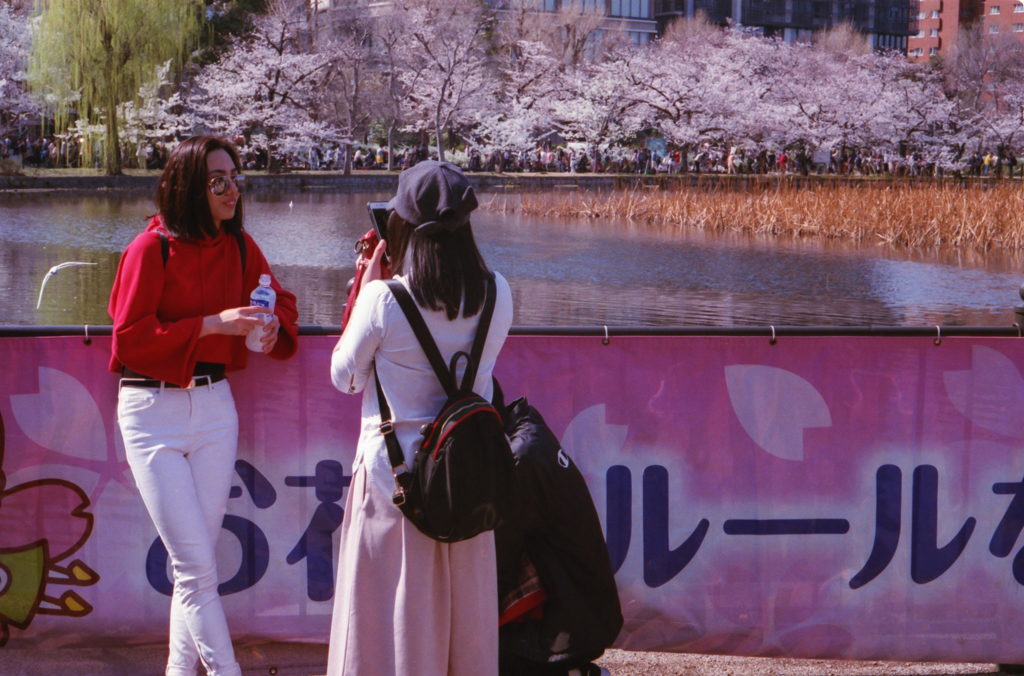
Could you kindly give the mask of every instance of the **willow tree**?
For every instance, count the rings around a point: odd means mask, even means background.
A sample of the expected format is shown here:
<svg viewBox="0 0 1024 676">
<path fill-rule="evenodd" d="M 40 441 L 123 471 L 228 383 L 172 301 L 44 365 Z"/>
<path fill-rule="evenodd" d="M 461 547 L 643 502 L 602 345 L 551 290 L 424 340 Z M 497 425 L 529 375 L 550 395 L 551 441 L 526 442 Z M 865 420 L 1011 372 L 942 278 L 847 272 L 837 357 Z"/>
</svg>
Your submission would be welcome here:
<svg viewBox="0 0 1024 676">
<path fill-rule="evenodd" d="M 155 76 L 158 67 L 169 60 L 178 65 L 183 63 L 201 35 L 204 0 L 40 0 L 38 6 L 41 14 L 30 61 L 30 81 L 53 105 L 57 128 L 66 128 L 74 116 L 105 127 L 104 151 L 106 172 L 112 175 L 121 173 L 117 111 L 118 104 L 137 99 L 140 88 Z"/>
</svg>

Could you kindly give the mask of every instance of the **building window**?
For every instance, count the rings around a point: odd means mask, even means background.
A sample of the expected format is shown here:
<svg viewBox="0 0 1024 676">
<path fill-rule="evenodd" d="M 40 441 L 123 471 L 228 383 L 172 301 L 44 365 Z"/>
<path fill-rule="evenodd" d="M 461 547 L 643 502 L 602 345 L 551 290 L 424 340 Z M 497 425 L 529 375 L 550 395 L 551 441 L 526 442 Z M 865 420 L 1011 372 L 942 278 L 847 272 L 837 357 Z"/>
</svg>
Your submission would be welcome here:
<svg viewBox="0 0 1024 676">
<path fill-rule="evenodd" d="M 990 14 L 993 15 L 999 15 L 1000 13 L 1000 7 L 998 6 L 992 6 L 990 9 Z"/>
<path fill-rule="evenodd" d="M 557 10 L 557 0 L 544 0 L 544 7 L 545 11 L 553 12 Z"/>
<path fill-rule="evenodd" d="M 939 33 L 938 29 L 930 29 L 929 36 L 930 37 L 934 38 L 938 37 Z"/>
<path fill-rule="evenodd" d="M 939 19 L 940 17 L 940 13 L 938 10 L 934 10 L 932 11 L 931 12 L 931 19 Z"/>
<path fill-rule="evenodd" d="M 650 0 L 612 0 L 611 5 L 610 16 L 628 18 L 650 18 Z"/>
<path fill-rule="evenodd" d="M 990 26 L 989 31 L 990 34 L 996 34 L 1000 31 L 998 25 L 992 25 L 994 26 Z"/>
<path fill-rule="evenodd" d="M 920 11 L 917 16 L 918 19 L 921 20 L 925 19 L 927 14 L 925 11 Z"/>
<path fill-rule="evenodd" d="M 1014 32 L 1019 33 L 1024 32 L 1024 23 L 1016 23 L 1018 24 L 1014 24 Z"/>
<path fill-rule="evenodd" d="M 923 56 L 923 48 L 917 48 L 913 50 L 911 50 L 911 56 L 918 57 Z"/>
<path fill-rule="evenodd" d="M 1014 5 L 1014 13 L 1024 13 L 1024 4 L 1019 3 Z"/>
<path fill-rule="evenodd" d="M 929 55 L 932 56 L 936 56 L 938 53 L 938 48 L 936 47 L 930 47 L 929 50 Z"/>
</svg>

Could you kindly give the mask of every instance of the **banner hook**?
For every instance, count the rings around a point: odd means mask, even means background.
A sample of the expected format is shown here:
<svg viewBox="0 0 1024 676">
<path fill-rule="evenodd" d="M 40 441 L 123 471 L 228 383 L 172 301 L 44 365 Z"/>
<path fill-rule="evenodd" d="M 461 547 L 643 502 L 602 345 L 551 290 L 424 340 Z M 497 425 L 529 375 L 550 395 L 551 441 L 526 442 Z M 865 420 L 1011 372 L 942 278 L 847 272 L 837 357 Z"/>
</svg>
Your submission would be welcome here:
<svg viewBox="0 0 1024 676">
<path fill-rule="evenodd" d="M 933 343 L 937 346 L 940 346 L 942 342 L 941 331 L 941 326 L 937 325 L 936 326 L 937 332 L 937 336 Z"/>
<path fill-rule="evenodd" d="M 771 337 L 769 342 L 773 347 L 777 343 L 775 327 L 772 325 L 771 327 L 770 325 L 771 333 Z"/>
<path fill-rule="evenodd" d="M 603 345 L 607 346 L 610 344 L 610 340 L 608 326 L 604 324 L 604 334 L 605 332 L 604 338 L 602 341 Z"/>
</svg>

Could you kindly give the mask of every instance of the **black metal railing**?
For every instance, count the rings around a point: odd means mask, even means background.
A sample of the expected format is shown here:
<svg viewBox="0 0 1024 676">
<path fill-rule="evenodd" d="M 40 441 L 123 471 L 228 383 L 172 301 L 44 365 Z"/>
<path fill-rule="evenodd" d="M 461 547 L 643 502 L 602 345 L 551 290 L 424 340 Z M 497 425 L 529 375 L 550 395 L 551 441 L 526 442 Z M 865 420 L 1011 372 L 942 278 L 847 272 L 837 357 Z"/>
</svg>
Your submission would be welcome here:
<svg viewBox="0 0 1024 676">
<path fill-rule="evenodd" d="M 930 337 L 939 339 L 947 337 L 1021 337 L 1021 329 L 1015 325 L 1010 327 L 996 326 L 733 326 L 726 327 L 702 326 L 658 327 L 640 326 L 587 326 L 583 327 L 551 326 L 513 326 L 510 335 L 600 337 L 647 336 L 807 337 Z M 67 336 L 102 337 L 111 335 L 111 326 L 12 326 L 0 326 L 0 338 L 53 337 Z M 299 336 L 336 336 L 340 334 L 340 326 L 304 325 L 299 328 Z"/>
</svg>

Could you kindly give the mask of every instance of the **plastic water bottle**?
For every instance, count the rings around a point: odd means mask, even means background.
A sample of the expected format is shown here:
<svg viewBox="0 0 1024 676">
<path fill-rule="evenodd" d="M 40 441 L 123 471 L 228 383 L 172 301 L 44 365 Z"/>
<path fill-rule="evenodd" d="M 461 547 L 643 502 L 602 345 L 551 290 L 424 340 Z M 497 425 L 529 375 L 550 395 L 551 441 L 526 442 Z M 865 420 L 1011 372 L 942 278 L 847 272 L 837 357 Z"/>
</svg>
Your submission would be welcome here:
<svg viewBox="0 0 1024 676">
<path fill-rule="evenodd" d="M 262 273 L 259 280 L 259 286 L 252 291 L 250 298 L 250 305 L 264 307 L 267 311 L 254 314 L 250 316 L 261 320 L 266 325 L 272 318 L 276 302 L 276 293 L 271 286 L 271 275 Z M 246 338 L 246 345 L 250 351 L 262 352 L 262 345 L 261 340 L 265 334 L 265 328 L 259 327 L 250 332 Z"/>
</svg>

